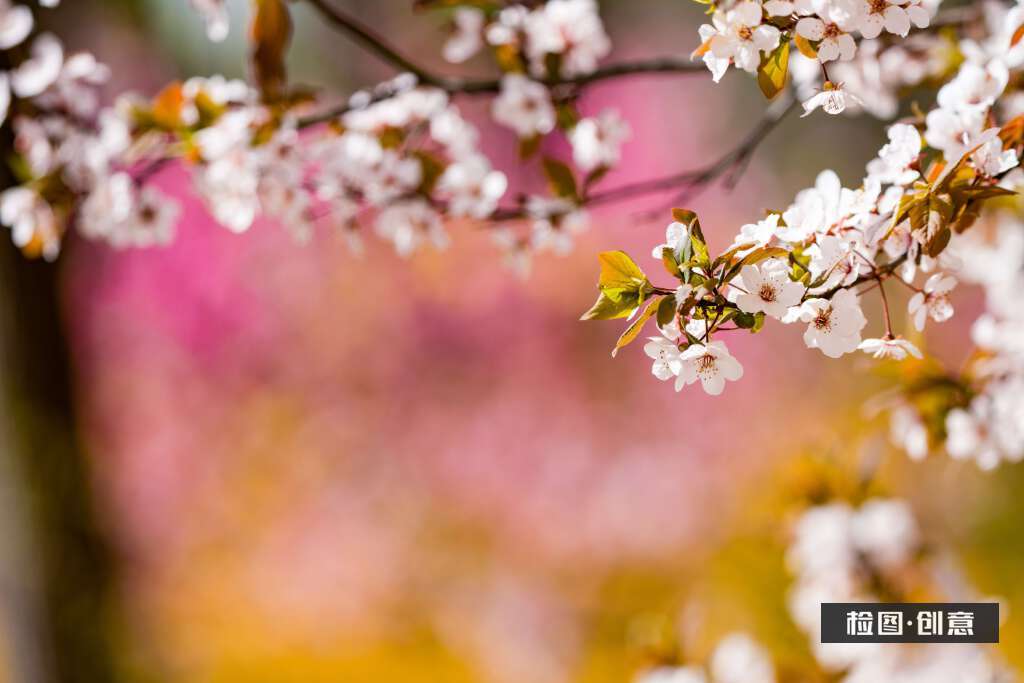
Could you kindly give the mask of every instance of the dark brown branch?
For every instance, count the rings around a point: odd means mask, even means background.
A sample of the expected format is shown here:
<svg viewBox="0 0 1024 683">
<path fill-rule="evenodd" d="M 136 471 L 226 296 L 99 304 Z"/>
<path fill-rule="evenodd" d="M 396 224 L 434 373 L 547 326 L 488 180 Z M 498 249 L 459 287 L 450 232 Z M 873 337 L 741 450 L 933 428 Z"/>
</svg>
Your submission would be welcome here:
<svg viewBox="0 0 1024 683">
<path fill-rule="evenodd" d="M 330 5 L 329 0 L 305 0 L 312 6 L 333 26 L 346 33 L 384 61 L 400 70 L 415 75 L 419 83 L 439 88 L 450 94 L 493 94 L 500 91 L 501 79 L 478 79 L 454 77 L 437 74 L 417 64 L 405 56 L 375 31 L 348 14 Z M 609 65 L 588 73 L 570 77 L 542 78 L 537 80 L 550 87 L 579 87 L 600 81 L 629 76 L 648 74 L 690 74 L 707 71 L 702 63 L 691 61 L 689 57 L 669 56 Z M 308 125 L 328 121 L 348 111 L 350 107 L 346 105 L 303 120 Z M 394 94 L 385 91 L 375 94 L 375 101 L 386 99 Z"/>
</svg>

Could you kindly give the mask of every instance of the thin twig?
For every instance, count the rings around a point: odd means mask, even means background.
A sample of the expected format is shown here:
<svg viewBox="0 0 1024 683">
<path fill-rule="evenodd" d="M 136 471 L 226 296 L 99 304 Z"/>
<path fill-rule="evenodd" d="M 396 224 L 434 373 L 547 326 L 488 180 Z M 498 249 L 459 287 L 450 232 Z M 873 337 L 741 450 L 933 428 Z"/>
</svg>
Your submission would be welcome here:
<svg viewBox="0 0 1024 683">
<path fill-rule="evenodd" d="M 730 190 L 735 187 L 759 146 L 786 116 L 796 109 L 798 102 L 792 95 L 787 94 L 767 110 L 762 118 L 737 146 L 704 168 L 685 172 L 664 178 L 646 181 L 602 193 L 598 201 L 608 201 L 627 198 L 633 194 L 644 194 L 671 189 L 682 186 L 682 190 L 671 198 L 670 205 L 677 205 L 691 199 L 711 185 L 716 180 L 724 177 L 725 186 Z M 665 210 L 663 205 L 658 211 Z"/>
<path fill-rule="evenodd" d="M 678 189 L 683 186 L 684 191 L 674 197 L 673 203 L 694 196 L 724 176 L 731 187 L 738 181 L 738 172 L 744 168 L 759 146 L 786 115 L 795 109 L 797 102 L 787 94 L 787 99 L 778 102 L 769 109 L 758 123 L 739 144 L 706 167 L 679 172 L 665 176 L 627 184 L 585 196 L 581 200 L 580 205 L 590 207 L 602 204 L 631 199 Z M 525 208 L 504 207 L 496 210 L 489 218 L 496 221 L 507 221 L 526 217 Z"/>
</svg>

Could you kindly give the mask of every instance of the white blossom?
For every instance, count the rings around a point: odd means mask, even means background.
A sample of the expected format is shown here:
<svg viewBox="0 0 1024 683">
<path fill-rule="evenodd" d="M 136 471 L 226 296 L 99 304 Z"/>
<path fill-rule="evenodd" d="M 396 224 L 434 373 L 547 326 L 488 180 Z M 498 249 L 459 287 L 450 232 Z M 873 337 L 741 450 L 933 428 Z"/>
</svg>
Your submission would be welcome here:
<svg viewBox="0 0 1024 683">
<path fill-rule="evenodd" d="M 901 338 L 886 337 L 884 338 L 872 338 L 866 339 L 859 344 L 857 348 L 878 359 L 887 358 L 899 361 L 911 356 L 920 359 L 924 357 L 913 343 Z"/>
<path fill-rule="evenodd" d="M 828 357 L 836 358 L 856 350 L 861 341 L 860 332 L 868 322 L 861 309 L 857 295 L 848 289 L 841 289 L 835 293 L 831 299 L 810 299 L 803 304 L 800 320 L 809 324 L 804 335 L 804 340 L 808 348 L 817 348 Z"/>
<path fill-rule="evenodd" d="M 485 218 L 493 212 L 507 188 L 507 179 L 503 173 L 492 169 L 489 160 L 482 155 L 474 155 L 455 162 L 448 166 L 438 180 L 438 188 L 441 193 L 449 197 L 449 213 L 454 216 L 468 216 L 480 219 Z"/>
<path fill-rule="evenodd" d="M 34 20 L 31 10 L 23 5 L 12 4 L 10 0 L 0 0 L 0 50 L 8 50 L 21 44 L 31 32 L 34 25 Z"/>
<path fill-rule="evenodd" d="M 680 352 L 675 342 L 665 337 L 650 337 L 643 350 L 654 361 L 652 365 L 652 374 L 660 380 L 664 381 L 680 373 L 682 366 L 682 361 L 680 357 Z"/>
<path fill-rule="evenodd" d="M 596 0 L 549 0 L 525 16 L 523 27 L 527 35 L 526 52 L 531 61 L 531 71 L 538 76 L 545 75 L 545 57 L 550 54 L 560 55 L 560 71 L 563 76 L 574 76 L 595 71 L 599 60 L 610 52 L 611 46 L 600 18 Z"/>
<path fill-rule="evenodd" d="M 811 41 L 820 41 L 817 51 L 818 60 L 823 63 L 836 60 L 848 61 L 854 57 L 856 50 L 856 44 L 849 32 L 856 27 L 856 17 L 841 4 L 837 2 L 829 6 L 830 11 L 825 19 L 814 17 L 804 17 L 797 22 L 796 31 L 801 37 Z"/>
<path fill-rule="evenodd" d="M 845 90 L 842 83 L 834 83 L 827 81 L 822 90 L 802 103 L 804 111 L 803 117 L 809 116 L 815 110 L 820 107 L 824 111 L 831 115 L 838 115 L 846 109 L 849 100 L 862 104 L 860 98 Z"/>
<path fill-rule="evenodd" d="M 512 129 L 522 138 L 550 133 L 555 127 L 555 112 L 547 88 L 543 85 L 520 74 L 506 74 L 501 80 L 501 91 L 492 104 L 492 114 L 498 123 Z"/>
<path fill-rule="evenodd" d="M 407 257 L 424 244 L 429 244 L 438 250 L 447 248 L 450 241 L 437 212 L 422 200 L 414 199 L 390 204 L 381 211 L 375 222 L 375 229 L 380 236 L 392 242 L 399 256 Z"/>
<path fill-rule="evenodd" d="M 619 162 L 621 145 L 631 135 L 630 126 L 613 110 L 606 110 L 596 117 L 584 118 L 577 123 L 569 133 L 569 138 L 572 145 L 574 162 L 584 171 L 589 172 L 599 168 L 611 168 Z"/>
<path fill-rule="evenodd" d="M 11 89 L 19 98 L 30 98 L 42 93 L 54 83 L 60 75 L 64 60 L 64 52 L 60 42 L 53 34 L 45 33 L 38 36 L 32 44 L 30 58 L 24 61 L 11 73 Z"/>
<path fill-rule="evenodd" d="M 887 133 L 889 142 L 880 149 L 878 157 L 869 162 L 866 168 L 868 175 L 881 183 L 889 183 L 907 186 L 919 177 L 919 171 L 910 168 L 920 155 L 922 143 L 920 134 L 914 126 L 906 124 L 896 124 L 889 127 Z"/>
<path fill-rule="evenodd" d="M 710 669 L 714 683 L 775 683 L 775 672 L 768 652 L 750 636 L 744 633 L 732 633 L 725 636 L 717 645 L 711 656 Z"/>
<path fill-rule="evenodd" d="M 861 12 L 858 27 L 864 38 L 871 39 L 876 38 L 883 30 L 902 37 L 907 35 L 911 28 L 911 24 L 923 29 L 929 25 L 930 18 L 928 13 L 917 0 L 861 0 Z"/>
<path fill-rule="evenodd" d="M 722 394 L 726 381 L 737 381 L 743 376 L 743 369 L 739 362 L 730 354 L 724 342 L 716 341 L 712 342 L 692 344 L 680 354 L 681 367 L 675 385 L 676 391 L 680 391 L 683 387 L 699 380 L 705 392 L 712 396 Z"/>
<path fill-rule="evenodd" d="M 790 269 L 787 263 L 778 259 L 770 259 L 757 264 L 744 266 L 734 282 L 740 293 L 735 298 L 736 305 L 743 311 L 749 313 L 763 312 L 774 318 L 781 319 L 791 307 L 796 306 L 800 303 L 804 290 L 803 286 L 789 278 Z"/>
<path fill-rule="evenodd" d="M 709 51 L 717 60 L 731 60 L 736 67 L 752 73 L 759 67 L 762 53 L 770 52 L 778 46 L 780 35 L 778 28 L 769 24 L 762 24 L 762 6 L 757 2 L 744 0 L 725 12 L 717 11 L 712 18 L 713 24 L 713 32 L 704 31 L 709 34 Z"/>
<path fill-rule="evenodd" d="M 958 281 L 954 277 L 936 272 L 927 280 L 922 291 L 915 293 L 908 303 L 908 312 L 912 317 L 916 329 L 920 331 L 924 329 L 926 318 L 930 318 L 936 322 L 944 322 L 952 317 L 954 311 L 948 295 L 955 287 Z"/>
<path fill-rule="evenodd" d="M 471 7 L 458 7 L 454 13 L 453 20 L 455 30 L 453 34 L 443 46 L 442 53 L 445 60 L 454 63 L 462 63 L 474 56 L 483 47 L 483 29 L 485 21 L 484 13 L 479 9 Z"/>
</svg>

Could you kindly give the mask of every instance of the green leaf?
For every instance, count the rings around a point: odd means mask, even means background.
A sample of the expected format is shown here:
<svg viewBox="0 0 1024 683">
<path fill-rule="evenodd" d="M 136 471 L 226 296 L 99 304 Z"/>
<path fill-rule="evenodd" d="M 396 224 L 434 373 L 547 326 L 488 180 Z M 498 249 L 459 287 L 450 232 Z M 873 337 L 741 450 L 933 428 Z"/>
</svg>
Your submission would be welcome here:
<svg viewBox="0 0 1024 683">
<path fill-rule="evenodd" d="M 630 289 L 637 290 L 642 285 L 648 283 L 648 278 L 632 259 L 629 255 L 621 251 L 607 251 L 599 254 L 598 257 L 601 267 L 599 279 L 599 286 L 603 291 L 609 289 Z"/>
<path fill-rule="evenodd" d="M 761 312 L 754 314 L 740 311 L 734 317 L 734 321 L 737 326 L 743 329 L 749 329 L 752 333 L 759 331 L 763 326 L 765 318 L 765 314 Z"/>
<path fill-rule="evenodd" d="M 676 258 L 674 250 L 668 247 L 663 247 L 661 251 L 662 262 L 667 272 L 671 275 L 678 278 L 682 275 L 678 264 Z"/>
<path fill-rule="evenodd" d="M 617 341 L 615 347 L 612 352 L 612 356 L 615 357 L 619 349 L 622 348 L 635 340 L 642 330 L 647 321 L 657 313 L 663 300 L 671 297 L 652 298 L 643 311 L 630 325 L 622 334 Z"/>
<path fill-rule="evenodd" d="M 601 292 L 595 304 L 582 315 L 580 320 L 584 321 L 591 320 L 608 320 L 629 317 L 637 307 L 640 297 L 636 294 L 622 294 L 616 299 L 610 298 L 605 292 Z"/>
<path fill-rule="evenodd" d="M 534 135 L 527 138 L 521 138 L 519 142 L 519 156 L 521 160 L 526 160 L 536 154 L 539 149 L 543 136 L 539 135 Z"/>
<path fill-rule="evenodd" d="M 580 116 L 574 105 L 570 102 L 561 102 L 556 105 L 556 125 L 560 130 L 567 131 L 573 128 L 580 121 Z"/>
<path fill-rule="evenodd" d="M 598 286 L 601 293 L 594 305 L 582 316 L 580 320 L 603 319 L 611 319 L 627 317 L 652 293 L 653 289 L 646 275 L 625 252 L 619 251 L 602 252 L 598 257 L 601 267 Z"/>
<path fill-rule="evenodd" d="M 543 169 L 553 193 L 559 197 L 572 200 L 576 202 L 579 198 L 575 178 L 570 168 L 564 162 L 546 156 L 543 160 Z"/>
<path fill-rule="evenodd" d="M 790 45 L 788 40 L 780 40 L 779 46 L 771 53 L 763 57 L 757 72 L 757 79 L 759 87 L 766 98 L 773 99 L 784 89 L 787 76 Z"/>
<path fill-rule="evenodd" d="M 664 296 L 660 301 L 657 312 L 657 322 L 659 326 L 663 327 L 670 324 L 675 317 L 677 311 L 675 297 L 673 296 Z"/>
</svg>

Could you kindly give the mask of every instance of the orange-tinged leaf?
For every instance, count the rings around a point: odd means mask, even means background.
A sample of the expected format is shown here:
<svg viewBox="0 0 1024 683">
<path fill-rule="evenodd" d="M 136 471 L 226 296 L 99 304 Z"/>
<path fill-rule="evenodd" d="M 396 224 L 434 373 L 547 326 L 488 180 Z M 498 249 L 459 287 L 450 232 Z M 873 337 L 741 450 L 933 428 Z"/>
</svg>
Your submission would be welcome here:
<svg viewBox="0 0 1024 683">
<path fill-rule="evenodd" d="M 176 129 L 182 125 L 182 112 L 184 104 L 184 97 L 181 82 L 174 82 L 165 87 L 153 100 L 152 115 L 153 121 L 159 126 L 166 129 Z"/>
<path fill-rule="evenodd" d="M 783 41 L 773 52 L 763 58 L 757 73 L 757 78 L 759 86 L 766 98 L 771 99 L 778 95 L 785 87 L 788 71 L 788 63 L 790 47 L 788 41 Z"/>
<path fill-rule="evenodd" d="M 794 41 L 800 53 L 806 57 L 817 60 L 818 56 L 817 51 L 809 40 L 798 34 L 794 34 Z"/>
<path fill-rule="evenodd" d="M 1018 115 L 1010 120 L 1000 129 L 999 136 L 1003 143 L 1005 148 L 1012 148 L 1024 142 L 1024 115 Z"/>
<path fill-rule="evenodd" d="M 1011 38 L 1010 45 L 1011 48 L 1016 46 L 1021 40 L 1024 36 L 1024 23 L 1016 29 Z"/>
<path fill-rule="evenodd" d="M 254 11 L 250 34 L 251 46 L 251 64 L 254 78 L 265 101 L 271 102 L 279 100 L 284 96 L 286 80 L 285 58 L 292 32 L 292 24 L 288 8 L 285 0 L 253 0 Z"/>
<path fill-rule="evenodd" d="M 622 334 L 617 341 L 615 347 L 612 352 L 612 356 L 615 357 L 619 349 L 627 345 L 636 339 L 639 335 L 647 321 L 656 314 L 664 297 L 655 297 L 650 300 L 643 311 Z"/>
</svg>

